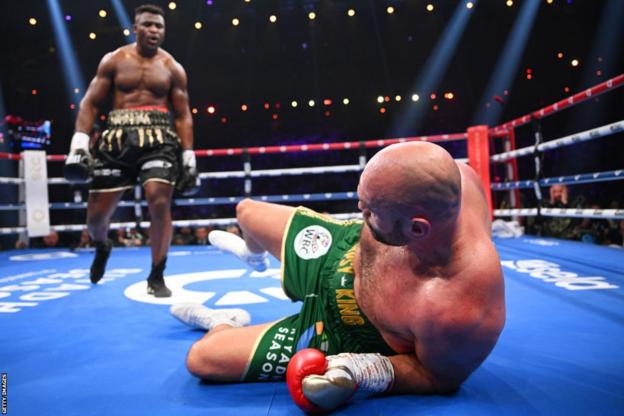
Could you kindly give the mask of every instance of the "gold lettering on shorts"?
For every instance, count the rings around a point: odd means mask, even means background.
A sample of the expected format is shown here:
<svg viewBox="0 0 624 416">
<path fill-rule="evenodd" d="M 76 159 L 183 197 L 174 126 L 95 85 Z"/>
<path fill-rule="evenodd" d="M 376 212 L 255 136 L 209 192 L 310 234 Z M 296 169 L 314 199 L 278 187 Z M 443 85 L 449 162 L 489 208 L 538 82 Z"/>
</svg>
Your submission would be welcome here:
<svg viewBox="0 0 624 416">
<path fill-rule="evenodd" d="M 148 140 L 150 147 L 153 146 L 154 139 L 154 135 L 152 133 L 152 129 L 146 129 L 146 135 L 147 133 Z"/>
<path fill-rule="evenodd" d="M 118 150 L 121 150 L 122 144 L 121 140 L 123 132 L 123 130 L 119 129 L 117 129 L 115 133 L 116 143 L 117 141 Z"/>
<path fill-rule="evenodd" d="M 337 271 L 340 273 L 346 273 L 353 274 L 353 268 L 352 264 L 355 254 L 355 250 L 356 246 L 354 246 L 348 250 L 340 261 L 338 267 Z"/>
<path fill-rule="evenodd" d="M 354 290 L 352 289 L 336 289 L 336 299 L 341 317 L 341 319 L 345 324 L 353 326 L 356 325 L 364 325 L 365 322 L 359 310 L 355 297 Z"/>
</svg>

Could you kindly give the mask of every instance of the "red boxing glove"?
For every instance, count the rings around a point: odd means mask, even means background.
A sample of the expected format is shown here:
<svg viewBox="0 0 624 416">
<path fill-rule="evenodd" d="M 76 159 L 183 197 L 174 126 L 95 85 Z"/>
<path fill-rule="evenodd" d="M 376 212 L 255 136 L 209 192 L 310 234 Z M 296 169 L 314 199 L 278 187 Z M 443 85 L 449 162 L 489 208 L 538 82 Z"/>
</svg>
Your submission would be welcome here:
<svg viewBox="0 0 624 416">
<path fill-rule="evenodd" d="M 321 412 L 325 410 L 310 401 L 305 397 L 303 390 L 303 379 L 310 375 L 321 375 L 325 373 L 327 367 L 327 363 L 324 354 L 318 350 L 311 348 L 307 348 L 296 353 L 291 359 L 287 367 L 286 379 L 289 391 L 291 396 L 298 407 L 307 412 Z"/>
</svg>

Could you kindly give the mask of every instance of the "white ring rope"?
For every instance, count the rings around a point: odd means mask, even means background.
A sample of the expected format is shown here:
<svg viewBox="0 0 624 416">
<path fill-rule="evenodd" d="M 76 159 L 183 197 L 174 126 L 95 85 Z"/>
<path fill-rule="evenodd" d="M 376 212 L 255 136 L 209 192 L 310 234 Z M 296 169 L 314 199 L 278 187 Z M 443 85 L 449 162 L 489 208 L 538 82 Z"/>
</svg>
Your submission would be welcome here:
<svg viewBox="0 0 624 416">
<path fill-rule="evenodd" d="M 588 218 L 615 219 L 624 219 L 624 210 L 620 209 L 583 209 L 545 208 L 540 208 L 540 216 L 561 217 Z M 495 217 L 526 216 L 538 216 L 538 208 L 523 208 L 521 209 L 498 209 L 493 211 Z"/>
<path fill-rule="evenodd" d="M 539 181 L 540 186 L 549 186 L 555 184 L 561 184 L 572 185 L 586 183 L 592 183 L 619 180 L 624 180 L 624 169 L 618 169 L 620 170 L 607 171 L 572 175 L 556 177 L 544 178 Z M 491 189 L 496 191 L 503 190 L 520 189 L 533 188 L 535 181 L 533 180 L 524 180 L 522 181 L 491 183 Z"/>
<path fill-rule="evenodd" d="M 624 119 L 616 122 L 603 126 L 570 135 L 557 139 L 552 140 L 538 145 L 537 150 L 540 151 L 550 150 L 578 143 L 584 141 L 592 140 L 614 134 L 624 130 Z M 490 161 L 495 162 L 504 162 L 522 156 L 534 154 L 536 147 L 534 145 L 519 149 L 494 155 L 490 157 Z"/>
</svg>

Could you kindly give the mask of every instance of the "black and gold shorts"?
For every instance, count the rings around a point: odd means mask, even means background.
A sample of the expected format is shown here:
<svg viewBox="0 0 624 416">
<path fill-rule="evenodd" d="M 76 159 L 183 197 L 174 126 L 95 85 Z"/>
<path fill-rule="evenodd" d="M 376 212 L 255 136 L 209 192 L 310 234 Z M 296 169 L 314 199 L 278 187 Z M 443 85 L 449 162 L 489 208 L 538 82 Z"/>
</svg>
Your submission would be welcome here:
<svg viewBox="0 0 624 416">
<path fill-rule="evenodd" d="M 181 147 L 179 138 L 171 127 L 168 112 L 159 110 L 127 109 L 110 111 L 108 119 L 108 129 L 104 131 L 95 148 L 95 162 L 91 192 L 107 192 L 123 190 L 134 187 L 138 180 L 142 184 L 152 180 L 174 185 L 178 175 Z"/>
</svg>

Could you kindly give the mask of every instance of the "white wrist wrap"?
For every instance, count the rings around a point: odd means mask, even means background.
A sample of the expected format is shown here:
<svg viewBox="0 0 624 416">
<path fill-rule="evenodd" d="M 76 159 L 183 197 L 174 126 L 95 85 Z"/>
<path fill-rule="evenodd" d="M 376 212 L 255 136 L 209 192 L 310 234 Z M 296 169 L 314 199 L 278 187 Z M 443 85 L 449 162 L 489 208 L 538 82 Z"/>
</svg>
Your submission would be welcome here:
<svg viewBox="0 0 624 416">
<path fill-rule="evenodd" d="M 194 151 L 190 149 L 188 149 L 183 151 L 182 158 L 183 162 L 183 166 L 191 168 L 196 168 L 196 159 Z"/>
<path fill-rule="evenodd" d="M 80 132 L 75 132 L 72 138 L 70 148 L 70 153 L 80 149 L 86 150 L 88 153 L 90 137 L 86 133 Z"/>
<path fill-rule="evenodd" d="M 344 371 L 344 369 L 351 373 L 355 382 L 358 386 L 358 390 L 368 396 L 388 392 L 391 388 L 394 381 L 394 370 L 389 358 L 375 353 L 362 354 L 350 353 L 342 353 L 340 354 L 326 357 L 328 364 L 328 369 L 327 374 L 331 371 Z"/>
</svg>

